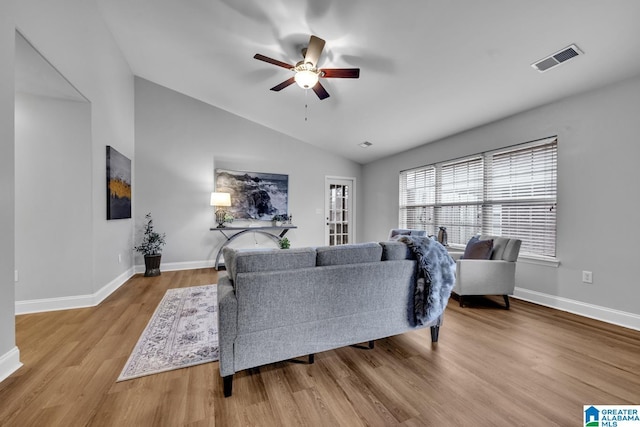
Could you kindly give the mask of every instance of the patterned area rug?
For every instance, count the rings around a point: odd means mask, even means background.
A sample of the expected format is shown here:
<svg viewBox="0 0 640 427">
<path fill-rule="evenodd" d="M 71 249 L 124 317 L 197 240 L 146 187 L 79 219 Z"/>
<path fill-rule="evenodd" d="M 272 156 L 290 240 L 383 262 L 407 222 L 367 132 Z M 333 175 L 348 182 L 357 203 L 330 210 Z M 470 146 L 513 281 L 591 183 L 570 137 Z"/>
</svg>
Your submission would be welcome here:
<svg viewBox="0 0 640 427">
<path fill-rule="evenodd" d="M 122 381 L 167 371 L 210 362 L 218 360 L 217 285 L 209 285 L 185 288 L 169 289 L 158 306 L 136 345 L 117 381 Z"/>
</svg>

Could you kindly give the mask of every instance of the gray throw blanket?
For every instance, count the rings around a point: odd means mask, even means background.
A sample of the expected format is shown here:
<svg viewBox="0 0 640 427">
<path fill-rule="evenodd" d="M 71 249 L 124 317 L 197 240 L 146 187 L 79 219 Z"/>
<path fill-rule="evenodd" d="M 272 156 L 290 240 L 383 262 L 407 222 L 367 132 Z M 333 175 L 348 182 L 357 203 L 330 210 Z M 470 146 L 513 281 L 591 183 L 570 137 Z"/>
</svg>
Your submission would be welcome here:
<svg viewBox="0 0 640 427">
<path fill-rule="evenodd" d="M 428 237 L 412 236 L 403 236 L 398 240 L 406 244 L 415 255 L 418 262 L 418 275 L 414 293 L 413 311 L 415 323 L 419 325 L 424 325 L 436 319 L 443 313 L 455 283 L 456 263 L 450 256 L 445 247 L 438 242 Z"/>
</svg>

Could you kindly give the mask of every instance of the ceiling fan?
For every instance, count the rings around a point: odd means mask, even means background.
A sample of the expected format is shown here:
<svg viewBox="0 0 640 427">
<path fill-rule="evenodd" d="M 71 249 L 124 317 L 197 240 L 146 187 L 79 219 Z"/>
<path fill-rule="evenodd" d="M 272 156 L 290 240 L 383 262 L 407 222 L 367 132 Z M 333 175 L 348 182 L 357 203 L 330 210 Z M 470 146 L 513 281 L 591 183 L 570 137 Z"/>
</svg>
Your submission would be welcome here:
<svg viewBox="0 0 640 427">
<path fill-rule="evenodd" d="M 282 67 L 294 72 L 294 76 L 271 88 L 272 91 L 279 91 L 289 86 L 295 82 L 302 88 L 307 89 L 311 88 L 321 100 L 330 96 L 319 80 L 321 78 L 359 78 L 360 68 L 332 68 L 322 69 L 318 68 L 317 63 L 326 41 L 312 34 L 307 48 L 302 49 L 303 60 L 294 65 L 290 65 L 284 62 L 258 54 L 254 55 L 254 59 L 256 59 Z"/>
</svg>

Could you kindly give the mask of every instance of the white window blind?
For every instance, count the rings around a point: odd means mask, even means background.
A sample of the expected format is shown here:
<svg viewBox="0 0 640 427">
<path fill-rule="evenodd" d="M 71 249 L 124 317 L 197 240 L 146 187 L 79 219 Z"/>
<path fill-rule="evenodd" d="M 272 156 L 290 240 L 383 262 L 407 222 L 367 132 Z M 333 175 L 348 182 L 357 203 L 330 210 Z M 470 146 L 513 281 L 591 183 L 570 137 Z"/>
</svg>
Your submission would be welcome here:
<svg viewBox="0 0 640 427">
<path fill-rule="evenodd" d="M 439 227 L 447 227 L 449 244 L 465 244 L 473 235 L 480 233 L 522 239 L 521 254 L 555 258 L 557 171 L 557 138 L 554 137 L 489 152 L 466 158 L 436 164 L 400 172 L 399 226 L 405 228 L 425 229 L 429 235 L 436 235 Z"/>
<path fill-rule="evenodd" d="M 433 235 L 433 209 L 435 202 L 436 175 L 434 166 L 427 166 L 420 168 L 401 172 L 400 187 L 400 223 L 407 228 L 428 230 Z"/>
<path fill-rule="evenodd" d="M 485 207 L 485 220 L 482 228 L 484 233 L 522 239 L 521 252 L 551 257 L 555 257 L 557 182 L 557 139 L 551 139 L 523 145 L 507 150 L 494 151 L 486 154 L 485 180 L 486 184 Z"/>
<path fill-rule="evenodd" d="M 437 226 L 446 226 L 449 242 L 468 241 L 477 231 L 481 225 L 481 215 L 483 199 L 483 157 L 475 157 L 456 160 L 455 162 L 445 163 L 439 166 L 439 184 L 436 190 L 436 205 L 435 209 L 437 221 Z"/>
</svg>

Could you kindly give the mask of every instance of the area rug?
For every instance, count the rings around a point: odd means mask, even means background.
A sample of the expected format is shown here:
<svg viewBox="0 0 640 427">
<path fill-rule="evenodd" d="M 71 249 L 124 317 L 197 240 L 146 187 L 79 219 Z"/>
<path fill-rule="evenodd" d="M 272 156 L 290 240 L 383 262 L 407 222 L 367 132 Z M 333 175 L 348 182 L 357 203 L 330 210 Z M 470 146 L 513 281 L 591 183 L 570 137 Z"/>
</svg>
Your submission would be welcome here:
<svg viewBox="0 0 640 427">
<path fill-rule="evenodd" d="M 216 284 L 186 288 L 168 289 L 143 332 L 117 381 L 122 381 L 210 362 L 218 360 L 217 289 Z"/>
</svg>

